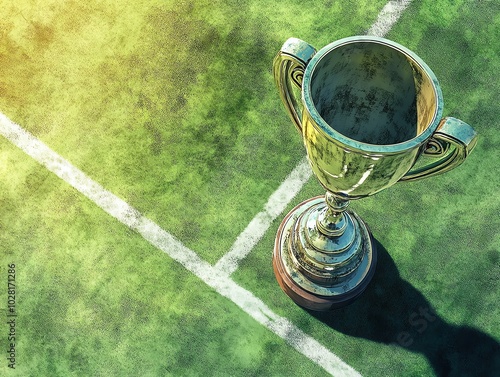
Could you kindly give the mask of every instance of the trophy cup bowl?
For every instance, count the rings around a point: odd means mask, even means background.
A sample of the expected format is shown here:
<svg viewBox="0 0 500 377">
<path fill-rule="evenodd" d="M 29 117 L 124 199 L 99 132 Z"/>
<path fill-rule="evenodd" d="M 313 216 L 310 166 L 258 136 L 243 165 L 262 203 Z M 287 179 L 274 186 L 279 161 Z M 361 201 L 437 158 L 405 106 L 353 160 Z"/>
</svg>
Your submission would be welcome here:
<svg viewBox="0 0 500 377">
<path fill-rule="evenodd" d="M 273 257 L 273 266 L 276 278 L 282 289 L 297 304 L 307 309 L 322 311 L 341 307 L 352 302 L 364 291 L 374 274 L 377 255 L 372 235 L 363 220 L 348 206 L 350 201 L 370 196 L 399 182 L 416 180 L 445 172 L 461 164 L 475 146 L 478 137 L 472 127 L 458 119 L 450 117 L 442 118 L 443 102 L 441 89 L 434 74 L 421 58 L 405 47 L 387 39 L 370 36 L 356 36 L 338 40 L 317 51 L 309 44 L 299 39 L 291 38 L 285 42 L 273 61 L 273 73 L 276 85 L 286 109 L 302 137 L 312 171 L 327 193 L 323 196 L 309 199 L 298 205 L 284 218 L 277 232 Z"/>
</svg>

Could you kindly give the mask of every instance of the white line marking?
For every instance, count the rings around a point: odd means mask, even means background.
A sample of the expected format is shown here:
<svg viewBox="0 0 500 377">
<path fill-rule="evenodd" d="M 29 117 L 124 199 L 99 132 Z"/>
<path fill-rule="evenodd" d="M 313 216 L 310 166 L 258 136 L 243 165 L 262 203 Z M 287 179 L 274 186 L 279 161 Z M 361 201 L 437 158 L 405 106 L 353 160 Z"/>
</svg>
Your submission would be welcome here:
<svg viewBox="0 0 500 377">
<path fill-rule="evenodd" d="M 308 165 L 306 158 L 304 158 L 271 196 L 265 206 L 263 211 L 259 212 L 248 225 L 243 232 L 239 235 L 229 251 L 219 259 L 215 266 L 223 273 L 230 275 L 237 270 L 240 261 L 244 259 L 263 236 L 277 217 L 297 194 L 312 175 L 311 169 Z M 367 35 L 372 35 L 382 37 L 389 31 L 398 20 L 403 12 L 411 2 L 411 0 L 404 0 L 400 1 L 389 1 L 383 8 L 379 14 L 376 21 L 367 32 Z"/>
<path fill-rule="evenodd" d="M 303 332 L 287 319 L 276 314 L 262 301 L 247 290 L 238 285 L 228 276 L 221 274 L 219 270 L 200 258 L 198 255 L 127 203 L 113 194 L 68 162 L 42 142 L 0 113 L 0 133 L 7 139 L 49 170 L 68 183 L 120 222 L 139 233 L 143 238 L 181 264 L 221 295 L 229 299 L 257 321 L 287 342 L 288 344 L 333 375 L 344 376 L 360 376 L 360 374 L 313 338 Z"/>
<path fill-rule="evenodd" d="M 390 30 L 399 19 L 404 10 L 411 4 L 411 0 L 400 0 L 398 1 L 389 1 L 383 8 L 379 14 L 377 19 L 375 23 L 369 29 L 366 34 L 380 37 L 384 37 Z"/>
<path fill-rule="evenodd" d="M 311 169 L 305 157 L 302 160 L 270 197 L 263 210 L 257 214 L 244 230 L 237 238 L 229 251 L 216 263 L 215 267 L 227 275 L 231 275 L 238 267 L 239 262 L 246 257 L 270 227 L 272 223 L 286 207 L 291 200 L 295 197 L 312 175 Z"/>
<path fill-rule="evenodd" d="M 49 148 L 42 142 L 0 113 L 0 133 L 6 138 L 34 159 L 79 191 L 113 217 L 136 231 L 152 244 L 178 262 L 219 293 L 229 299 L 257 321 L 279 336 L 298 351 L 333 375 L 344 376 L 360 376 L 360 374 L 313 338 L 304 333 L 286 318 L 278 316 L 259 299 L 250 292 L 241 287 L 228 277 L 238 266 L 238 262 L 247 255 L 266 231 L 272 222 L 283 210 L 312 175 L 306 167 L 307 162 L 303 159 L 278 189 L 270 198 L 263 211 L 258 214 L 240 235 L 231 249 L 214 267 L 202 260 L 199 256 L 153 222 L 145 217 L 137 210 L 104 188 Z M 368 30 L 367 34 L 383 37 L 392 27 L 412 0 L 389 1 L 380 13 L 375 24 Z"/>
</svg>

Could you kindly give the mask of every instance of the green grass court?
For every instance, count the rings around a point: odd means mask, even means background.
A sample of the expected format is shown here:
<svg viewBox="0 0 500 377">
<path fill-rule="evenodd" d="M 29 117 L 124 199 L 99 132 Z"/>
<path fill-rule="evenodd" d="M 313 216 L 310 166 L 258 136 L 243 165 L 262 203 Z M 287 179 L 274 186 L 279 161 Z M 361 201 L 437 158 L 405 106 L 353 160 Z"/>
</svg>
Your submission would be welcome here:
<svg viewBox="0 0 500 377">
<path fill-rule="evenodd" d="M 160 1 L 0 1 L 0 111 L 98 183 L 143 214 L 211 265 L 216 265 L 289 174 L 306 155 L 301 140 L 280 102 L 271 71 L 273 57 L 288 37 L 298 37 L 319 48 L 339 38 L 366 33 L 386 4 L 385 0 L 330 1 L 212 0 Z M 310 313 L 295 305 L 281 290 L 274 277 L 271 260 L 276 230 L 285 214 L 301 201 L 324 193 L 312 176 L 229 278 L 364 376 L 500 376 L 500 203 L 499 148 L 500 2 L 493 0 L 413 0 L 386 36 L 416 52 L 432 69 L 441 83 L 445 104 L 444 113 L 469 122 L 479 132 L 479 144 L 462 166 L 438 177 L 394 186 L 372 197 L 350 203 L 370 227 L 378 243 L 379 261 L 375 278 L 360 299 L 348 307 L 331 313 Z M 5 137 L 0 135 L 0 288 L 0 376 L 326 376 L 328 371 L 290 345 L 294 341 L 276 335 L 227 298 L 26 154 Z M 15 369 L 9 368 L 8 265 L 15 264 Z"/>
</svg>

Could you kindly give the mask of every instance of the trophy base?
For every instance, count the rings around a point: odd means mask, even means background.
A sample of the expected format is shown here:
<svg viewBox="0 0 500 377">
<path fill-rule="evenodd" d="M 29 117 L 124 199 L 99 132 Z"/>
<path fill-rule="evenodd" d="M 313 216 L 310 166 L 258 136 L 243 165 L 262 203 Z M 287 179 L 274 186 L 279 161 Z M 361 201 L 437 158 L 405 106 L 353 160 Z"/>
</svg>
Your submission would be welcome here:
<svg viewBox="0 0 500 377">
<path fill-rule="evenodd" d="M 306 309 L 317 311 L 323 311 L 340 308 L 353 302 L 366 288 L 374 275 L 376 264 L 377 255 L 374 241 L 365 223 L 352 211 L 346 210 L 355 224 L 358 239 L 353 250 L 334 252 L 329 254 L 344 260 L 350 260 L 350 265 L 345 266 L 346 262 L 339 264 L 339 269 L 332 265 L 324 267 L 324 273 L 332 277 L 325 283 L 311 278 L 298 260 L 297 250 L 304 246 L 294 244 L 306 238 L 298 235 L 301 231 L 299 224 L 303 223 L 303 217 L 322 210 L 326 206 L 325 197 L 321 196 L 306 200 L 297 206 L 284 218 L 277 232 L 273 257 L 273 267 L 276 278 L 283 291 L 298 305 Z M 312 246 L 315 253 L 323 253 Z M 346 257 L 341 254 L 351 254 Z"/>
</svg>

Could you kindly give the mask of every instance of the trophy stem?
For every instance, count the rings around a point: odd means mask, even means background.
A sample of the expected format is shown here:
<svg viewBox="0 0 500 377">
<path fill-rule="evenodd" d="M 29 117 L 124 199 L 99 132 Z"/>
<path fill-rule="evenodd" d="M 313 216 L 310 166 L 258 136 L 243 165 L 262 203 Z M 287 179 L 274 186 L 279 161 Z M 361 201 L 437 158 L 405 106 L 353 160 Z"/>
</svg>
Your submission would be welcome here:
<svg viewBox="0 0 500 377">
<path fill-rule="evenodd" d="M 325 201 L 327 205 L 318 217 L 317 224 L 318 230 L 325 235 L 333 237 L 341 236 L 345 231 L 347 224 L 345 219 L 344 212 L 347 208 L 349 204 L 349 201 L 340 199 L 334 196 L 331 192 L 327 191 L 325 197 Z"/>
<path fill-rule="evenodd" d="M 298 305 L 313 310 L 327 310 L 344 306 L 356 299 L 366 288 L 374 273 L 376 262 L 376 252 L 372 237 L 365 224 L 355 212 L 347 209 L 349 201 L 340 199 L 328 191 L 324 197 L 318 197 L 307 200 L 296 207 L 286 216 L 278 230 L 273 258 L 274 273 L 281 287 Z"/>
</svg>

